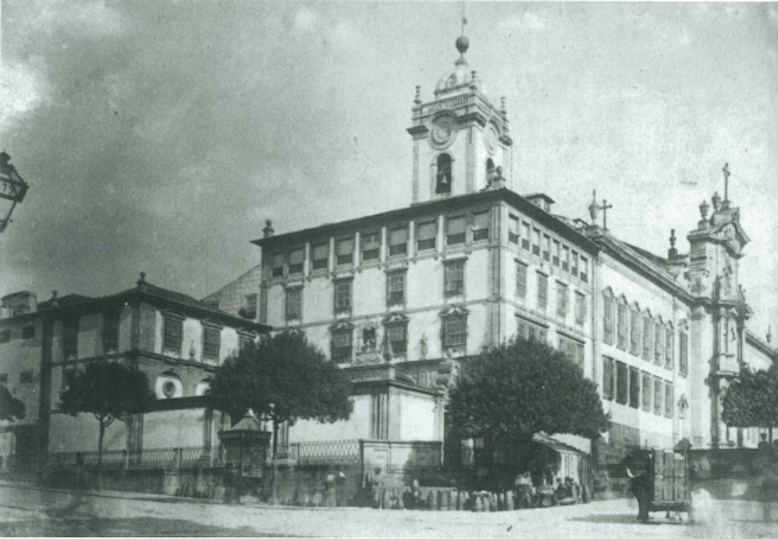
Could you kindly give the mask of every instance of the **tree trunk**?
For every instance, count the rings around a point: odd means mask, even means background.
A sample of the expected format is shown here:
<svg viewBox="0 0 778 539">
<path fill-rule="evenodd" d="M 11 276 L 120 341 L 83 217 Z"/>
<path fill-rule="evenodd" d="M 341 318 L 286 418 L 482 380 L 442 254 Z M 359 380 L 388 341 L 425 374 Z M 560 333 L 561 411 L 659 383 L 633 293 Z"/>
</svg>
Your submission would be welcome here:
<svg viewBox="0 0 778 539">
<path fill-rule="evenodd" d="M 100 418 L 99 440 L 98 447 L 98 460 L 97 465 L 98 487 L 99 491 L 103 489 L 102 468 L 102 457 L 104 436 L 105 426 L 104 422 L 102 418 Z"/>
</svg>

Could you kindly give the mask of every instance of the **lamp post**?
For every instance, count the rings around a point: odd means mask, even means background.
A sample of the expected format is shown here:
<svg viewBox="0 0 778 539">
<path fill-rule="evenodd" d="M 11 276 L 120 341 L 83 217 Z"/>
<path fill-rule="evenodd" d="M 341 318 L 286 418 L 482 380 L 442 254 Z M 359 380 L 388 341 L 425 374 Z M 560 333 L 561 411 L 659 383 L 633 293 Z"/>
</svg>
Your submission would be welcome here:
<svg viewBox="0 0 778 539">
<path fill-rule="evenodd" d="M 10 162 L 10 155 L 3 151 L 0 155 L 0 233 L 2 233 L 11 221 L 11 215 L 17 203 L 21 203 L 25 196 L 29 186 L 19 175 L 14 166 Z"/>
</svg>

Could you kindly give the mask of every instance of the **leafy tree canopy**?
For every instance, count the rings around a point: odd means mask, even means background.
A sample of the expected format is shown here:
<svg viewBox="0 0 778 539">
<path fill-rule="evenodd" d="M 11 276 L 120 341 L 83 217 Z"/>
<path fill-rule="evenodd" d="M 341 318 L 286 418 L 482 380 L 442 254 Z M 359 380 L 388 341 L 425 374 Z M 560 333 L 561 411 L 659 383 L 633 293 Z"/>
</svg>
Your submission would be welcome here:
<svg viewBox="0 0 778 539">
<path fill-rule="evenodd" d="M 722 401 L 722 420 L 729 426 L 745 428 L 750 427 L 761 427 L 766 428 L 778 426 L 778 373 L 775 369 L 752 371 L 747 365 L 741 369 L 739 376 L 731 381 L 725 391 Z"/>
<path fill-rule="evenodd" d="M 5 385 L 0 385 L 0 420 L 12 421 L 24 419 L 26 410 L 24 403 L 20 400 L 14 397 Z"/>
<path fill-rule="evenodd" d="M 460 435 L 472 437 L 489 436 L 506 441 L 528 442 L 534 434 L 542 431 L 547 434 L 568 433 L 595 439 L 609 428 L 609 417 L 605 414 L 594 382 L 584 377 L 582 371 L 562 353 L 539 341 L 518 339 L 485 352 L 467 363 L 457 384 L 450 392 L 449 412 L 453 427 Z"/>
<path fill-rule="evenodd" d="M 119 363 L 102 361 L 88 364 L 85 370 L 77 372 L 69 382 L 67 388 L 60 395 L 61 402 L 59 407 L 61 411 L 73 415 L 80 413 L 92 413 L 103 423 L 109 423 L 123 415 L 143 412 L 151 402 L 155 401 L 155 394 L 151 391 L 147 375 L 134 367 Z"/>
<path fill-rule="evenodd" d="M 350 399 L 350 382 L 346 373 L 334 364 L 328 361 L 320 351 L 308 343 L 304 334 L 296 332 L 286 332 L 262 338 L 259 343 L 246 345 L 238 354 L 227 359 L 214 376 L 208 394 L 214 407 L 238 416 L 250 408 L 259 416 L 271 419 L 277 423 L 288 421 L 292 424 L 298 419 L 314 419 L 324 423 L 349 418 L 353 405 Z"/>
</svg>

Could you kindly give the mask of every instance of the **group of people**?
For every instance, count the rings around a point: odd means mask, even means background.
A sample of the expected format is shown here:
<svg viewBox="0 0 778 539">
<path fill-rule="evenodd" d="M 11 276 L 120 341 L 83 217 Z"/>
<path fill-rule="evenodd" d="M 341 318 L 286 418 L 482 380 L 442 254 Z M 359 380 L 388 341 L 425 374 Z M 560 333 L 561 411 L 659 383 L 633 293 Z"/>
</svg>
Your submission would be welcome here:
<svg viewBox="0 0 778 539">
<path fill-rule="evenodd" d="M 582 502 L 582 488 L 572 477 L 565 477 L 564 481 L 558 477 L 554 486 L 545 482 L 536 488 L 533 484 L 531 475 L 528 471 L 518 475 L 515 481 L 515 504 L 517 508 L 547 507 L 554 505 L 569 505 Z"/>
</svg>

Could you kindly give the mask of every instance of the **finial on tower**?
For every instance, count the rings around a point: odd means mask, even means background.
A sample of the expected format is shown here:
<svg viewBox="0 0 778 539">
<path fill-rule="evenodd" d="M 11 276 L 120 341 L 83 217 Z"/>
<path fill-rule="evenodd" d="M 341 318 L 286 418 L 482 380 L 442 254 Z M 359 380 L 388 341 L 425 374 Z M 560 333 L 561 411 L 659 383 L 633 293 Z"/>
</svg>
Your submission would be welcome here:
<svg viewBox="0 0 778 539">
<path fill-rule="evenodd" d="M 768 326 L 768 331 L 766 337 L 767 343 L 770 344 L 772 340 L 771 325 Z"/>
<path fill-rule="evenodd" d="M 671 234 L 669 239 L 670 243 L 670 248 L 668 251 L 668 258 L 672 260 L 678 256 L 678 251 L 675 246 L 676 240 L 675 229 L 671 229 Z"/>
<path fill-rule="evenodd" d="M 419 105 L 422 103 L 421 94 L 421 86 L 417 85 L 416 88 L 416 92 L 414 100 L 415 105 Z"/>
</svg>

